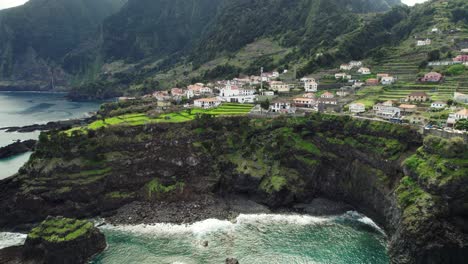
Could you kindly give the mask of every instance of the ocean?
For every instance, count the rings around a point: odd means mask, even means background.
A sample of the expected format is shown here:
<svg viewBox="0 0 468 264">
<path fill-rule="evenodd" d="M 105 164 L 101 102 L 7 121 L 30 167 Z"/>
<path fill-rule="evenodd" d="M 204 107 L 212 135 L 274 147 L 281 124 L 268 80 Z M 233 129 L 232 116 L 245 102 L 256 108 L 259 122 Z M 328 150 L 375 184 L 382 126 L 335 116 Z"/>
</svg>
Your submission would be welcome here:
<svg viewBox="0 0 468 264">
<path fill-rule="evenodd" d="M 211 219 L 189 225 L 177 225 L 165 224 L 126 226 L 104 226 L 100 228 L 105 234 L 109 245 L 106 251 L 94 259 L 91 264 L 222 264 L 228 256 L 237 258 L 241 264 L 384 264 L 388 264 L 389 260 L 386 251 L 386 241 L 385 234 L 368 218 L 352 212 L 340 216 L 328 217 L 316 217 L 304 215 L 241 215 L 232 222 Z"/>
<path fill-rule="evenodd" d="M 93 112 L 99 109 L 101 102 L 73 102 L 66 100 L 65 94 L 61 93 L 16 92 L 0 92 L 0 127 L 20 126 L 24 126 L 36 124 L 42 124 L 53 121 L 81 118 L 87 116 L 89 112 Z M 0 179 L 3 179 L 16 173 L 21 166 L 29 159 L 30 153 L 26 153 L 12 158 L 0 160 Z M 0 147 L 8 145 L 19 139 L 21 140 L 32 139 L 37 139 L 40 132 L 24 133 L 7 133 L 4 131 L 0 131 Z"/>
</svg>

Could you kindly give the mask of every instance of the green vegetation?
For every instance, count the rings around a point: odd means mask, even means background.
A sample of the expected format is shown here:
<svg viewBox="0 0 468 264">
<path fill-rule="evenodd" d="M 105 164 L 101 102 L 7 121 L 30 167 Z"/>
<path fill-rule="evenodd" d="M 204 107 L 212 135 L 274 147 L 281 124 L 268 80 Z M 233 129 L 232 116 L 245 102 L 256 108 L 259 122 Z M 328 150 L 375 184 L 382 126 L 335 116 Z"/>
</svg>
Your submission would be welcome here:
<svg viewBox="0 0 468 264">
<path fill-rule="evenodd" d="M 159 198 L 163 195 L 176 191 L 180 192 L 184 192 L 183 191 L 185 184 L 186 183 L 180 182 L 178 182 L 172 185 L 166 185 L 162 184 L 158 179 L 154 179 L 147 184 L 146 183 L 147 197 L 150 198 Z"/>
<path fill-rule="evenodd" d="M 404 164 L 410 171 L 416 175 L 427 184 L 438 186 L 441 186 L 449 184 L 454 184 L 458 181 L 468 176 L 468 144 L 464 142 L 462 138 L 453 138 L 449 140 L 432 136 L 428 136 L 424 141 L 424 146 L 419 149 L 417 153 L 407 159 Z"/>
<path fill-rule="evenodd" d="M 226 103 L 214 109 L 192 109 L 163 114 L 153 117 L 145 113 L 126 114 L 109 118 L 105 118 L 94 122 L 85 127 L 81 127 L 73 128 L 65 132 L 68 135 L 72 135 L 77 132 L 85 132 L 91 130 L 96 130 L 107 127 L 119 125 L 132 126 L 138 126 L 156 123 L 176 123 L 192 121 L 204 115 L 215 116 L 213 117 L 224 116 L 240 116 L 248 114 L 253 107 L 253 105 L 247 104 L 240 104 Z"/>
<path fill-rule="evenodd" d="M 85 220 L 80 220 L 58 217 L 53 218 L 49 218 L 44 221 L 38 226 L 31 230 L 28 237 L 32 239 L 42 239 L 48 242 L 54 243 L 58 243 L 71 241 L 86 235 L 93 231 L 94 227 L 93 223 Z"/>
<path fill-rule="evenodd" d="M 418 229 L 421 225 L 417 223 L 428 221 L 437 215 L 438 211 L 434 208 L 439 200 L 426 192 L 410 177 L 406 176 L 401 181 L 399 186 L 396 191 L 398 202 L 400 207 L 403 211 L 403 220 L 406 230 L 414 234 L 418 233 Z"/>
</svg>

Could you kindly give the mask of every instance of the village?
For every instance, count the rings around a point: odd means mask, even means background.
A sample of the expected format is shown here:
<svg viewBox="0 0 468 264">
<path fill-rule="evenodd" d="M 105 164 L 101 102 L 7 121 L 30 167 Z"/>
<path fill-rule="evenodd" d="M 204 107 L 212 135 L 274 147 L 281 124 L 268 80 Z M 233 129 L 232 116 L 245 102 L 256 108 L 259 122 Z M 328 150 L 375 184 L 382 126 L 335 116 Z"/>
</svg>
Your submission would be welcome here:
<svg viewBox="0 0 468 264">
<path fill-rule="evenodd" d="M 175 88 L 154 92 L 143 97 L 156 99 L 162 106 L 177 105 L 184 108 L 212 109 L 226 103 L 249 104 L 253 106 L 249 114 L 266 116 L 285 115 L 301 116 L 311 112 L 322 112 L 353 116 L 357 118 L 370 119 L 422 127 L 428 129 L 441 129 L 447 131 L 461 133 L 461 129 L 466 131 L 466 124 L 457 127 L 457 123 L 468 119 L 468 111 L 466 107 L 468 100 L 468 93 L 463 89 L 443 93 L 436 90 L 443 85 L 447 77 L 435 70 L 425 73 L 421 77 L 415 76 L 411 86 L 415 88 L 406 92 L 398 88 L 400 81 L 399 76 L 385 72 L 374 70 L 362 61 L 351 61 L 342 65 L 331 73 L 304 77 L 300 79 L 282 77 L 290 75 L 287 70 L 282 71 L 263 72 L 263 68 L 259 70 L 259 75 L 249 76 L 243 76 L 229 80 L 222 80 L 210 83 L 197 83 L 181 88 Z M 449 61 L 429 62 L 429 65 L 447 67 L 453 65 L 460 65 L 464 71 L 468 64 L 468 49 L 462 49 L 459 54 Z M 415 46 L 423 46 L 432 44 L 430 39 L 416 41 Z M 395 93 L 399 96 L 389 98 L 386 93 Z M 131 100 L 136 98 L 123 97 L 119 100 Z"/>
</svg>

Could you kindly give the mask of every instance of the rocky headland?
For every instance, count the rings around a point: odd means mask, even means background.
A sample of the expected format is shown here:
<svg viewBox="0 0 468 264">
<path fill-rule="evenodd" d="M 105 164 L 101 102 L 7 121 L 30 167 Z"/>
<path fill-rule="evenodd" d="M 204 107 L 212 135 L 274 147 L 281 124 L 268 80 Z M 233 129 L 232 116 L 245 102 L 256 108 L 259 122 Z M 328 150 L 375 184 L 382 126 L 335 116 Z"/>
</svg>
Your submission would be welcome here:
<svg viewBox="0 0 468 264">
<path fill-rule="evenodd" d="M 28 140 L 22 141 L 18 140 L 12 144 L 0 148 L 0 159 L 8 158 L 14 156 L 25 153 L 31 151 L 33 151 L 37 142 L 36 140 Z"/>
<path fill-rule="evenodd" d="M 392 263 L 461 263 L 468 258 L 467 200 L 468 148 L 466 143 L 458 139 L 449 140 L 431 137 L 425 139 L 409 128 L 392 124 L 325 115 L 313 115 L 301 118 L 250 119 L 246 117 L 230 118 L 214 118 L 204 117 L 185 123 L 110 126 L 106 128 L 43 133 L 31 159 L 17 175 L 0 182 L 0 228 L 11 229 L 41 221 L 51 214 L 77 218 L 102 216 L 112 223 L 146 223 L 163 222 L 184 223 L 202 220 L 209 217 L 228 219 L 242 212 L 278 212 L 289 211 L 308 213 L 338 213 L 352 208 L 364 213 L 382 226 L 389 236 L 389 252 Z M 330 206 L 317 198 L 321 197 L 341 203 Z"/>
<path fill-rule="evenodd" d="M 106 247 L 106 243 L 104 235 L 91 222 L 60 217 L 49 217 L 30 231 L 24 246 L 18 246 L 0 250 L 0 260 L 6 264 L 82 264 L 86 263 L 95 255 L 103 251 Z"/>
</svg>

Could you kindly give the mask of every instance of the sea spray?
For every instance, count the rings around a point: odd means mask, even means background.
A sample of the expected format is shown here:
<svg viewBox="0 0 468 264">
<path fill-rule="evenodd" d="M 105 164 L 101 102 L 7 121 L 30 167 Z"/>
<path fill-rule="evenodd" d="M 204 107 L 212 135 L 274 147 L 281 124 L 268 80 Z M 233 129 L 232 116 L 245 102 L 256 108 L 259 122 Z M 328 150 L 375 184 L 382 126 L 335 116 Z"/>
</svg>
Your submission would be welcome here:
<svg viewBox="0 0 468 264">
<path fill-rule="evenodd" d="M 1 232 L 0 233 L 0 249 L 8 247 L 20 245 L 24 244 L 25 241 L 27 236 L 26 234 L 17 233 Z"/>
</svg>

